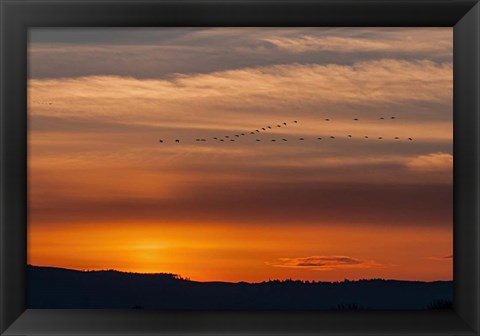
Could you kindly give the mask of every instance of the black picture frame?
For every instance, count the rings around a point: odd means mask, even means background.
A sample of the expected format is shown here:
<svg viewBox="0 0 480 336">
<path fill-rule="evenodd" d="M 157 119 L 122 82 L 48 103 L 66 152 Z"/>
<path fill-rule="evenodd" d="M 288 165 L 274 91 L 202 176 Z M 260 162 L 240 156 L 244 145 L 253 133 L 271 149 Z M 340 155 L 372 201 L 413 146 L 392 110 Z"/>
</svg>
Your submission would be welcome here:
<svg viewBox="0 0 480 336">
<path fill-rule="evenodd" d="M 169 335 L 351 335 L 368 335 L 393 334 L 398 335 L 480 335 L 480 285 L 479 172 L 480 4 L 475 0 L 279 0 L 236 1 L 192 0 L 163 1 L 145 0 L 92 0 L 0 0 L 1 41 L 0 114 L 1 137 L 0 168 L 0 335 L 135 335 L 146 334 Z M 454 28 L 454 306 L 452 310 L 440 311 L 156 311 L 122 310 L 26 310 L 27 254 L 26 238 L 27 226 L 27 33 L 30 27 L 79 27 L 189 26 L 193 27 L 216 26 L 350 26 L 383 26 L 394 27 L 448 26 Z"/>
</svg>

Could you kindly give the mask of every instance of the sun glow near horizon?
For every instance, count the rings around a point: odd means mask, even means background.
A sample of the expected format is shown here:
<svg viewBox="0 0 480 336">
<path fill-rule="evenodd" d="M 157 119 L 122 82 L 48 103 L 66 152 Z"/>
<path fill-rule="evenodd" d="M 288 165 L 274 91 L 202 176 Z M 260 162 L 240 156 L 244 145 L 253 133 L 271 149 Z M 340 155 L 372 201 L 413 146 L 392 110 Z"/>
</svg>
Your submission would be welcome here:
<svg viewBox="0 0 480 336">
<path fill-rule="evenodd" d="M 279 279 L 292 278 L 304 280 L 317 280 L 331 281 L 344 279 L 389 278 L 431 281 L 436 280 L 451 280 L 451 259 L 440 259 L 452 249 L 449 229 L 437 230 L 410 228 L 409 230 L 392 228 L 362 227 L 360 235 L 357 228 L 344 225 L 340 228 L 333 226 L 282 227 L 274 229 L 270 227 L 234 228 L 230 225 L 181 224 L 135 223 L 126 223 L 111 225 L 69 225 L 67 229 L 60 224 L 41 229 L 41 233 L 32 228 L 29 233 L 29 263 L 36 265 L 54 266 L 84 270 L 115 269 L 121 271 L 144 273 L 172 273 L 199 281 L 242 281 L 257 282 L 275 278 Z M 338 262 L 312 268 L 281 264 L 282 259 L 292 256 L 298 258 L 314 256 L 319 254 L 326 257 L 346 257 L 356 259 L 356 264 Z M 428 247 L 424 242 L 426 234 L 430 237 Z M 399 266 L 410 263 L 408 271 Z M 385 249 L 385 241 L 389 241 L 389 249 Z M 420 251 L 425 257 L 417 257 Z M 428 256 L 439 259 L 434 261 Z M 432 262 L 436 269 L 431 269 Z"/>
</svg>

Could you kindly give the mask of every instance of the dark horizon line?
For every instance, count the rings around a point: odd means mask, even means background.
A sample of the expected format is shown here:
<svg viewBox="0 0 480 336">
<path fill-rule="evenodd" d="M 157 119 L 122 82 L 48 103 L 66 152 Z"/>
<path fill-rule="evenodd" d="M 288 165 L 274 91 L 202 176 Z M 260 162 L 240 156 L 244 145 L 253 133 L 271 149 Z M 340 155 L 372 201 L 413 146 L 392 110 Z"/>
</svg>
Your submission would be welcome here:
<svg viewBox="0 0 480 336">
<path fill-rule="evenodd" d="M 453 279 L 449 280 L 434 280 L 430 281 L 397 279 L 385 278 L 365 278 L 353 280 L 346 278 L 342 280 L 329 281 L 321 280 L 304 280 L 288 278 L 289 279 L 270 279 L 257 282 L 242 281 L 242 280 L 234 282 L 230 281 L 213 280 L 207 281 L 201 281 L 193 280 L 188 277 L 184 277 L 178 274 L 166 272 L 147 273 L 135 272 L 121 271 L 114 269 L 88 270 L 84 270 L 53 266 L 43 266 L 27 264 L 27 267 L 48 269 L 52 269 L 75 272 L 86 273 L 114 272 L 121 274 L 138 275 L 153 276 L 157 275 L 170 276 L 175 279 L 180 280 L 201 283 L 229 283 L 233 284 L 240 283 L 257 284 L 273 282 L 290 282 L 313 283 L 339 283 L 373 281 L 390 281 L 401 282 L 424 283 L 443 283 L 453 282 Z"/>
</svg>

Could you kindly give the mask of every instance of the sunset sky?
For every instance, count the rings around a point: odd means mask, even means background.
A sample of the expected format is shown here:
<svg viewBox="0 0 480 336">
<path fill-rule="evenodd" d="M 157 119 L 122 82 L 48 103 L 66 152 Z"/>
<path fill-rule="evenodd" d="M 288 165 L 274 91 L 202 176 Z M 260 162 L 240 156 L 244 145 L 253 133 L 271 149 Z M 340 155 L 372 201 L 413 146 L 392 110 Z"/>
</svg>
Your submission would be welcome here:
<svg viewBox="0 0 480 336">
<path fill-rule="evenodd" d="M 108 269 L 137 272 L 169 272 L 200 281 L 261 281 L 271 279 L 335 280 L 369 278 L 389 278 L 411 280 L 451 280 L 453 276 L 452 103 L 452 28 L 157 28 L 61 29 L 31 29 L 29 51 L 29 202 L 28 263 L 35 265 L 64 267 L 83 270 Z"/>
</svg>

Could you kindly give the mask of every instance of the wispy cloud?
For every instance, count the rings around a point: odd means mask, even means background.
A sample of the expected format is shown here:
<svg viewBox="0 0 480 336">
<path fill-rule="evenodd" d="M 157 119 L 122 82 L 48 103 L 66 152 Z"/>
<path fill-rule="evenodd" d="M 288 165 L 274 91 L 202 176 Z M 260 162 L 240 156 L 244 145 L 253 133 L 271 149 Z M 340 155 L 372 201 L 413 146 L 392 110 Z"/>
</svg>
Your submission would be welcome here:
<svg viewBox="0 0 480 336">
<path fill-rule="evenodd" d="M 406 160 L 406 166 L 411 169 L 420 171 L 441 172 L 447 172 L 452 173 L 453 165 L 453 155 L 448 153 L 433 153 L 426 155 L 420 155 Z"/>
<path fill-rule="evenodd" d="M 276 65 L 193 75 L 176 75 L 167 80 L 144 80 L 115 76 L 111 77 L 97 76 L 70 79 L 32 80 L 30 86 L 36 93 L 49 92 L 55 95 L 49 99 L 62 98 L 64 94 L 72 94 L 72 89 L 83 89 L 71 97 L 88 98 L 94 96 L 98 98 L 118 98 L 123 97 L 174 100 L 181 98 L 199 99 L 212 97 L 217 98 L 227 95 L 227 99 L 255 94 L 252 98 L 259 100 L 266 97 L 298 99 L 307 98 L 320 101 L 345 100 L 356 102 L 393 102 L 401 100 L 419 100 L 423 101 L 436 100 L 443 101 L 451 97 L 452 81 L 452 63 L 436 64 L 429 61 L 401 61 L 389 59 L 384 59 L 376 61 L 360 62 L 350 66 L 331 64 L 327 65 L 303 64 Z"/>
<path fill-rule="evenodd" d="M 386 267 L 387 265 L 371 260 L 362 259 L 346 256 L 311 256 L 307 257 L 287 258 L 280 258 L 274 262 L 269 262 L 268 264 L 275 267 L 296 268 L 303 268 L 322 271 L 327 271 L 346 268 L 373 268 Z"/>
<path fill-rule="evenodd" d="M 46 78 L 77 77 L 91 75 L 107 75 L 130 76 L 138 78 L 164 78 L 176 73 L 190 74 L 205 73 L 277 64 L 306 63 L 326 64 L 335 63 L 351 65 L 356 62 L 383 58 L 408 59 L 429 59 L 439 62 L 452 61 L 452 28 L 326 28 L 316 27 L 306 28 L 250 28 L 241 28 L 192 28 L 90 29 L 73 28 L 60 30 L 50 29 L 32 29 L 30 36 L 29 54 L 30 66 L 29 75 L 33 78 Z"/>
<path fill-rule="evenodd" d="M 419 52 L 425 52 L 451 54 L 453 46 L 453 40 L 451 36 L 439 30 L 423 34 L 416 34 L 412 31 L 410 34 L 404 31 L 398 32 L 388 32 L 374 36 L 363 37 L 361 36 L 330 36 L 304 35 L 289 37 L 282 36 L 263 39 L 279 48 L 295 53 L 301 53 L 311 51 L 328 51 L 353 53 L 374 52 L 402 53 L 406 51 L 410 53 Z M 408 48 L 405 47 L 408 43 Z"/>
<path fill-rule="evenodd" d="M 330 110 L 335 109 L 335 117 L 342 119 L 361 114 L 363 118 L 378 119 L 379 113 L 385 113 L 385 107 L 391 113 L 400 106 L 405 106 L 402 114 L 407 120 L 420 112 L 411 109 L 415 104 L 428 111 L 428 104 L 450 106 L 452 93 L 452 63 L 436 64 L 429 61 L 415 61 L 379 60 L 381 61 L 362 62 L 349 66 L 335 65 L 295 64 L 236 70 L 196 75 L 178 75 L 166 80 L 142 80 L 125 77 L 98 76 L 67 79 L 29 80 L 30 111 L 32 115 L 91 118 L 127 123 L 179 127 L 201 127 L 206 128 L 219 127 L 257 127 L 267 120 L 277 120 L 295 115 L 302 109 L 306 121 L 331 114 Z M 445 119 L 444 114 L 422 113 L 431 122 Z M 227 120 L 234 120 L 236 124 L 232 125 Z M 226 117 L 220 121 L 218 115 Z M 232 114 L 240 118 L 231 119 Z M 46 105 L 38 102 L 52 102 Z M 383 107 L 382 111 L 377 110 L 379 106 Z"/>
<path fill-rule="evenodd" d="M 428 257 L 426 258 L 430 260 L 441 261 L 452 261 L 453 259 L 453 253 L 452 255 L 440 256 L 434 256 Z"/>
</svg>

